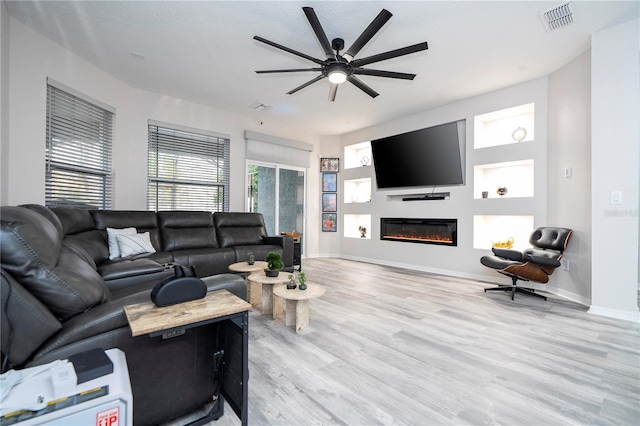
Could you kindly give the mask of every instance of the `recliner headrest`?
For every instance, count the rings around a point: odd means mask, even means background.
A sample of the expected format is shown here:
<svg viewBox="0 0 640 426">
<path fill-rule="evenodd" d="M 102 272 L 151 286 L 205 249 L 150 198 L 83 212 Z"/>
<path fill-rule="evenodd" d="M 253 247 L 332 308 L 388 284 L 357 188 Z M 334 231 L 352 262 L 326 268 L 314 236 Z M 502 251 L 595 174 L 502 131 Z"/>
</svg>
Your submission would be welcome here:
<svg viewBox="0 0 640 426">
<path fill-rule="evenodd" d="M 567 228 L 546 227 L 542 227 L 535 230 L 532 234 L 529 241 L 532 246 L 543 249 L 549 249 L 563 252 L 566 248 L 573 231 Z"/>
</svg>

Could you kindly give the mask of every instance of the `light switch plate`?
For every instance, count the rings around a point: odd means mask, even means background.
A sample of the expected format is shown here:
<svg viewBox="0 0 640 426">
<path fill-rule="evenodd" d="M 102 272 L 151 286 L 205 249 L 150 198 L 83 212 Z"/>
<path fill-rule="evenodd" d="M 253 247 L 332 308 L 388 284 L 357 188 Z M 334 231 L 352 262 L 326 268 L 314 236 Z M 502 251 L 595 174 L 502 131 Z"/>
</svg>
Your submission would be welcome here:
<svg viewBox="0 0 640 426">
<path fill-rule="evenodd" d="M 612 191 L 610 195 L 610 203 L 613 204 L 622 204 L 622 191 Z"/>
</svg>

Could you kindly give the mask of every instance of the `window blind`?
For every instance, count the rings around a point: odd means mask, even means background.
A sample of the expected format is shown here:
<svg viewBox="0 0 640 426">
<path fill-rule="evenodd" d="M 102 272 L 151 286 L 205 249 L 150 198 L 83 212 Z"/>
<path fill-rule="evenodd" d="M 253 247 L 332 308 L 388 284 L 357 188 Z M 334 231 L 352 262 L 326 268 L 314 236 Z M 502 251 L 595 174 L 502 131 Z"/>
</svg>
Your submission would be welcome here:
<svg viewBox="0 0 640 426">
<path fill-rule="evenodd" d="M 91 209 L 110 209 L 112 205 L 113 191 L 112 156 L 112 143 L 114 114 L 98 105 L 67 92 L 47 82 L 46 143 L 45 204 L 50 207 L 71 207 Z"/>
<path fill-rule="evenodd" d="M 272 163 L 283 164 L 301 167 L 310 167 L 310 152 L 313 151 L 313 145 L 304 142 L 286 139 L 278 137 L 245 130 L 246 150 L 246 159 Z"/>
<path fill-rule="evenodd" d="M 148 208 L 155 211 L 164 210 L 201 210 L 214 212 L 229 210 L 229 175 L 230 139 L 200 132 L 162 126 L 151 122 L 148 129 Z"/>
</svg>

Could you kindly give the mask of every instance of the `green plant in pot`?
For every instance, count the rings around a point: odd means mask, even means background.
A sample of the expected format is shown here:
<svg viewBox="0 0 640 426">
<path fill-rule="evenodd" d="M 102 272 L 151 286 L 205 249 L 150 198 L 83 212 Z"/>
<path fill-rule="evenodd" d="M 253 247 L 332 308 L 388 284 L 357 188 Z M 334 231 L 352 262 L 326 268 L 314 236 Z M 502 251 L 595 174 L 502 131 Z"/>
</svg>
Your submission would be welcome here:
<svg viewBox="0 0 640 426">
<path fill-rule="evenodd" d="M 253 252 L 249 252 L 247 253 L 248 259 L 248 263 L 249 265 L 253 265 L 255 262 L 255 256 Z"/>
<path fill-rule="evenodd" d="M 304 272 L 300 272 L 298 275 L 299 289 L 302 290 L 306 290 L 307 288 L 306 282 L 307 278 L 305 273 Z"/>
<path fill-rule="evenodd" d="M 284 268 L 284 264 L 282 258 L 280 254 L 276 252 L 270 252 L 266 255 L 265 260 L 267 263 L 267 269 L 265 270 L 265 274 L 270 277 L 277 277 L 280 270 Z"/>
<path fill-rule="evenodd" d="M 290 290 L 296 289 L 297 285 L 296 283 L 294 274 L 289 274 L 288 276 L 289 280 L 286 285 L 286 287 L 289 291 Z"/>
</svg>

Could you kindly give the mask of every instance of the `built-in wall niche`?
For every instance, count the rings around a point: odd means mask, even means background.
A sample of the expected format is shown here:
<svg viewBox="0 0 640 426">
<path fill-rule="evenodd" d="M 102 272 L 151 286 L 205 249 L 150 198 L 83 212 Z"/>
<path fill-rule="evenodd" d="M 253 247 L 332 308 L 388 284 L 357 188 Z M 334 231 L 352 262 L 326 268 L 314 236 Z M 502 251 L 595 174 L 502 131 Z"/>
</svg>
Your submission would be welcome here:
<svg viewBox="0 0 640 426">
<path fill-rule="evenodd" d="M 474 218 L 474 224 L 473 247 L 477 249 L 482 249 L 491 250 L 493 243 L 508 241 L 511 237 L 513 240 L 513 249 L 520 250 L 530 247 L 529 238 L 534 228 L 534 216 L 524 215 L 476 215 Z"/>
<path fill-rule="evenodd" d="M 372 156 L 371 145 L 369 141 L 361 143 L 345 146 L 344 151 L 344 168 L 347 169 L 368 166 L 372 165 Z"/>
<path fill-rule="evenodd" d="M 523 105 L 479 115 L 474 117 L 474 149 L 532 141 L 534 140 L 534 103 Z"/>
<path fill-rule="evenodd" d="M 478 165 L 474 166 L 474 198 L 499 198 L 530 197 L 534 197 L 534 160 L 527 160 Z M 506 193 L 501 196 L 498 192 L 498 188 L 506 189 Z"/>
<path fill-rule="evenodd" d="M 371 215 L 367 214 L 344 214 L 343 220 L 344 238 L 350 238 L 371 239 Z"/>
<path fill-rule="evenodd" d="M 371 178 L 360 178 L 358 179 L 352 179 L 344 181 L 344 203 L 362 203 L 371 201 Z"/>
</svg>

